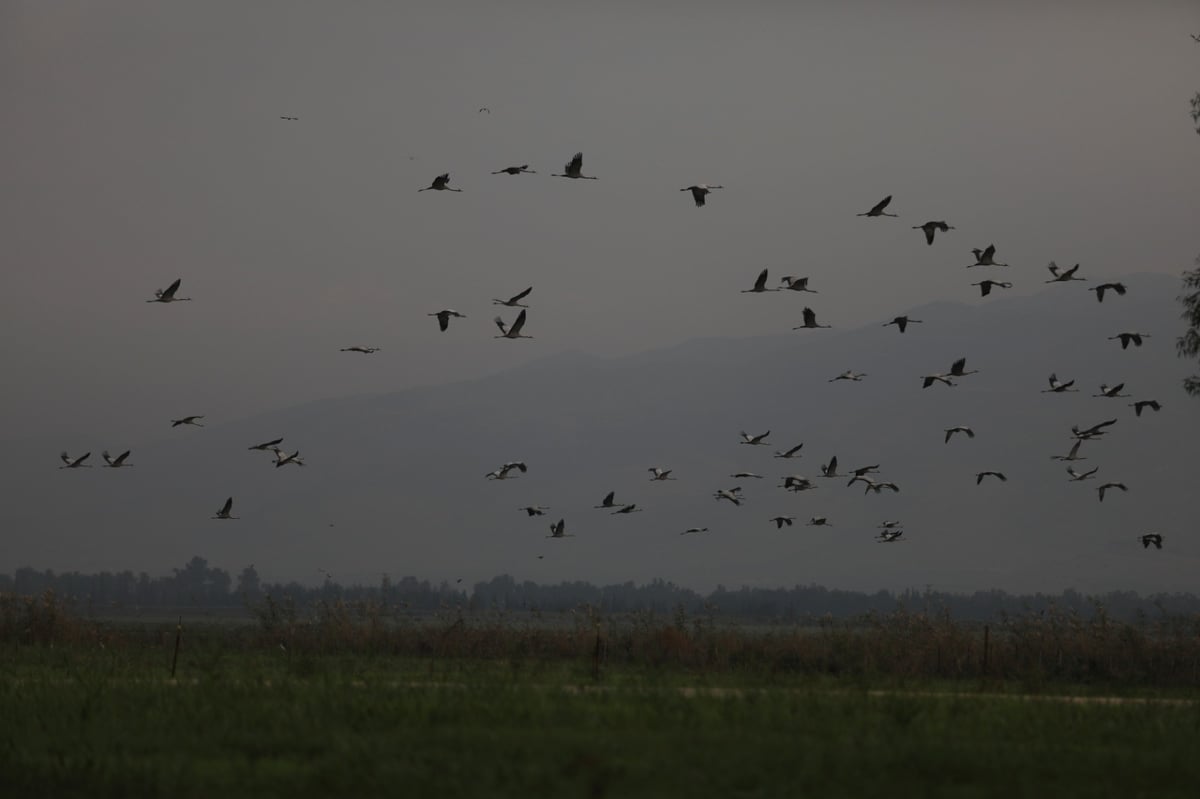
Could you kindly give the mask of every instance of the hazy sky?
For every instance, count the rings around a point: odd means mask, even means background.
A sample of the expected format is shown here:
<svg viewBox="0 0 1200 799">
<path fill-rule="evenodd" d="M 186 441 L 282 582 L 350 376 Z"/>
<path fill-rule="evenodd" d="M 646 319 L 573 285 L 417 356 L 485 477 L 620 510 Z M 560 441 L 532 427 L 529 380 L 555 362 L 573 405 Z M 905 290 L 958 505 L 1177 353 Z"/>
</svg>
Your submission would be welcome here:
<svg viewBox="0 0 1200 799">
<path fill-rule="evenodd" d="M 1188 99 L 1200 86 L 1200 17 L 1193 2 L 593 3 L 6 2 L 0 5 L 0 134 L 3 235 L 0 441 L 47 441 L 47 464 L 81 437 L 138 443 L 164 438 L 169 418 L 196 413 L 215 425 L 321 398 L 368 394 L 474 378 L 566 350 L 618 356 L 710 336 L 746 337 L 783 332 L 799 322 L 797 297 L 744 295 L 758 271 L 811 276 L 820 317 L 842 329 L 883 319 L 935 299 L 977 302 L 970 249 L 992 243 L 1021 276 L 1013 295 L 1040 291 L 1045 262 L 1081 263 L 1091 279 L 1144 272 L 1179 274 L 1200 250 L 1200 142 L 1188 117 Z M 531 286 L 528 341 L 494 341 L 492 300 Z M 179 276 L 190 302 L 163 306 L 143 302 Z M 550 178 L 579 149 L 592 182 Z M 701 210 L 679 189 L 697 181 L 724 184 Z M 927 247 L 914 225 L 941 218 L 957 227 Z M 855 217 L 888 193 L 899 220 Z M 443 335 L 427 315 L 444 307 L 467 313 Z M 416 191 L 447 170 L 462 193 Z M 491 171 L 526 162 L 538 175 L 492 176 Z M 337 351 L 352 343 L 383 347 L 371 358 Z M 1158 332 L 1167 347 L 1174 320 Z"/>
<path fill-rule="evenodd" d="M 1200 26 L 1192 3 L 430 3 L 11 2 L 0 5 L 0 146 L 6 154 L 0 204 L 4 225 L 1 438 L 112 427 L 129 437 L 154 435 L 173 414 L 205 413 L 215 421 L 310 400 L 467 378 L 565 349 L 620 355 L 707 335 L 753 335 L 783 330 L 798 321 L 793 303 L 740 295 L 760 269 L 811 276 L 825 317 L 841 325 L 866 322 L 933 298 L 970 299 L 969 249 L 993 242 L 1013 266 L 1082 261 L 1091 275 L 1182 271 L 1199 249 L 1200 145 L 1187 119 L 1187 100 L 1200 84 L 1200 49 L 1186 35 Z M 494 342 L 490 301 L 533 284 L 528 342 Z M 142 302 L 178 276 L 192 302 L 165 307 Z M 942 217 L 958 228 L 928 248 L 910 226 Z M 597 182 L 550 178 L 577 149 Z M 726 185 L 700 210 L 678 189 L 695 181 Z M 445 306 L 470 315 L 442 335 L 426 315 Z M 891 192 L 899 220 L 854 217 Z M 445 170 L 464 193 L 416 192 Z M 385 348 L 370 360 L 336 351 L 357 342 Z M 540 174 L 510 177 L 489 172 L 524 162 Z"/>
</svg>

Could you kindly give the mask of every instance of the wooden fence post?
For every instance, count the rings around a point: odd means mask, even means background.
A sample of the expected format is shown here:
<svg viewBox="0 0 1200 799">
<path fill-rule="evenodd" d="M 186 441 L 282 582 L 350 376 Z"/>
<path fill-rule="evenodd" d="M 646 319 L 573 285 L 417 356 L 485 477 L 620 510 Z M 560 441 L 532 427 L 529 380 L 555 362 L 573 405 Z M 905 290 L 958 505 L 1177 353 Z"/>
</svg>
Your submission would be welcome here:
<svg viewBox="0 0 1200 799">
<path fill-rule="evenodd" d="M 175 679 L 177 662 L 181 642 L 182 624 L 182 619 L 180 616 L 177 625 L 172 662 L 170 675 L 172 679 Z"/>
</svg>

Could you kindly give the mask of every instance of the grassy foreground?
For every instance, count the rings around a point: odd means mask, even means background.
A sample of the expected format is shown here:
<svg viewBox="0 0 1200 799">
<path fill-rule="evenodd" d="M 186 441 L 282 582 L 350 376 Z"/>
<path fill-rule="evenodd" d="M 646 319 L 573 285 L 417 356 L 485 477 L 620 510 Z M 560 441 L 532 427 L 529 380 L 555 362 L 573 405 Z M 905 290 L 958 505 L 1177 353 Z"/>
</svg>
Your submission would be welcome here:
<svg viewBox="0 0 1200 799">
<path fill-rule="evenodd" d="M 882 691 L 861 680 L 807 676 L 703 675 L 681 669 L 612 668 L 596 681 L 585 663 L 427 658 L 331 653 L 292 657 L 279 649 L 194 651 L 182 658 L 178 681 L 166 678 L 161 652 L 10 645 L 0 652 L 0 795 L 7 797 L 409 796 L 413 797 L 912 796 L 1194 796 L 1200 773 L 1194 742 L 1200 739 L 1200 706 L 1186 700 L 1102 702 L 973 693 L 973 685 L 938 694 L 932 682 Z"/>
</svg>

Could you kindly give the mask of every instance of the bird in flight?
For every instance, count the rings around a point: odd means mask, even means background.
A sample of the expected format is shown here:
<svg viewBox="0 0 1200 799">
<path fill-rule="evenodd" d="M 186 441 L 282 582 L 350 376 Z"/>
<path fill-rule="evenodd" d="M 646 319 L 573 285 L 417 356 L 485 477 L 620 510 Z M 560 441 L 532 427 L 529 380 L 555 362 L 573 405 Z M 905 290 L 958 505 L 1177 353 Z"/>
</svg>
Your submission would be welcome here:
<svg viewBox="0 0 1200 799">
<path fill-rule="evenodd" d="M 1073 467 L 1068 466 L 1066 470 L 1070 477 L 1070 482 L 1082 481 L 1093 478 L 1093 477 L 1098 470 L 1098 466 L 1088 471 L 1081 473 L 1076 472 Z"/>
<path fill-rule="evenodd" d="M 819 292 L 808 288 L 810 277 L 794 277 L 789 275 L 781 277 L 781 282 L 787 285 L 787 290 L 800 292 L 815 293 Z"/>
<path fill-rule="evenodd" d="M 978 370 L 965 370 L 966 358 L 962 357 L 952 363 L 949 373 L 949 376 L 954 377 L 964 377 L 969 375 L 978 373 Z"/>
<path fill-rule="evenodd" d="M 381 350 L 379 347 L 375 347 L 355 345 L 350 347 L 338 349 L 341 352 L 355 352 L 365 354 L 372 354 Z"/>
<path fill-rule="evenodd" d="M 1157 549 L 1162 549 L 1163 536 L 1158 533 L 1148 533 L 1138 537 L 1144 548 L 1148 548 L 1152 545 Z"/>
<path fill-rule="evenodd" d="M 233 498 L 229 497 L 220 509 L 216 511 L 215 515 L 211 517 L 212 519 L 233 520 L 241 518 L 231 515 L 231 513 L 233 502 Z"/>
<path fill-rule="evenodd" d="M 583 155 L 582 152 L 577 152 L 572 158 L 564 167 L 564 174 L 552 173 L 552 176 L 564 177 L 575 179 L 598 179 L 594 176 L 587 176 L 582 174 Z"/>
<path fill-rule="evenodd" d="M 793 330 L 823 328 L 830 328 L 832 325 L 824 324 L 817 324 L 815 312 L 809 307 L 803 308 L 803 324 L 792 328 Z"/>
<path fill-rule="evenodd" d="M 615 499 L 615 491 L 610 491 L 604 498 L 600 504 L 592 507 L 599 509 L 610 509 L 617 506 Z"/>
<path fill-rule="evenodd" d="M 856 382 L 860 382 L 863 377 L 867 376 L 867 373 L 856 373 L 852 370 L 848 370 L 835 377 L 828 380 L 828 382 L 834 382 L 844 380 Z"/>
<path fill-rule="evenodd" d="M 466 315 L 451 309 L 444 309 L 427 315 L 436 317 L 438 321 L 440 330 L 444 332 L 448 329 L 450 317 L 461 318 L 466 318 Z"/>
<path fill-rule="evenodd" d="M 745 471 L 738 471 L 740 472 L 731 473 L 730 477 L 737 479 L 747 478 L 752 479 L 762 479 L 762 475 L 756 473 Z"/>
<path fill-rule="evenodd" d="M 952 437 L 956 433 L 965 433 L 968 438 L 975 438 L 975 433 L 971 428 L 966 426 L 956 426 L 944 429 L 945 435 L 944 443 L 949 443 Z"/>
<path fill-rule="evenodd" d="M 915 323 L 923 323 L 923 320 L 911 319 L 906 315 L 898 316 L 881 326 L 885 326 L 896 325 L 901 333 L 905 332 L 908 324 Z"/>
<path fill-rule="evenodd" d="M 529 295 L 534 288 L 531 286 L 507 300 L 499 299 L 493 299 L 493 304 L 511 307 L 527 308 L 528 306 L 521 303 L 520 301 Z"/>
<path fill-rule="evenodd" d="M 105 461 L 107 467 L 114 468 L 120 468 L 126 466 L 133 466 L 125 462 L 131 453 L 127 450 L 115 458 L 112 458 L 107 450 L 102 452 L 102 457 Z"/>
<path fill-rule="evenodd" d="M 739 293 L 761 293 L 778 291 L 781 289 L 775 288 L 767 288 L 766 283 L 768 275 L 768 269 L 764 268 L 759 274 L 752 288 L 751 289 L 743 290 Z"/>
<path fill-rule="evenodd" d="M 1003 473 L 996 471 L 983 471 L 976 474 L 976 479 L 977 485 L 981 484 L 984 478 L 990 476 L 997 478 L 1004 483 L 1007 479 Z"/>
<path fill-rule="evenodd" d="M 1139 418 L 1144 410 L 1147 406 L 1157 413 L 1161 408 L 1161 404 L 1156 400 L 1150 399 L 1152 400 L 1139 400 L 1129 406 L 1135 408 L 1135 413 Z"/>
<path fill-rule="evenodd" d="M 773 517 L 768 521 L 774 522 L 779 530 L 784 526 L 792 526 L 795 517 L 789 516 L 776 516 L 778 517 Z"/>
<path fill-rule="evenodd" d="M 1104 435 L 1106 431 L 1104 429 L 1116 423 L 1118 419 L 1110 419 L 1082 430 L 1077 426 L 1072 426 L 1071 430 L 1074 438 L 1081 440 L 1085 440 Z"/>
<path fill-rule="evenodd" d="M 1116 488 L 1125 493 L 1128 489 L 1124 484 L 1119 482 L 1107 482 L 1097 487 L 1100 502 L 1103 502 L 1105 494 L 1108 489 Z"/>
<path fill-rule="evenodd" d="M 524 173 L 529 174 L 536 174 L 536 171 L 528 168 L 528 164 L 524 165 L 518 166 L 510 166 L 497 171 L 492 172 L 491 174 L 496 175 L 501 174 L 516 175 Z"/>
<path fill-rule="evenodd" d="M 892 529 L 890 530 L 884 530 L 877 536 L 876 540 L 881 543 L 890 543 L 898 541 L 903 535 L 903 529 Z"/>
<path fill-rule="evenodd" d="M 279 118 L 282 120 L 294 121 L 298 121 L 299 119 L 298 117 L 290 116 L 280 116 Z"/>
<path fill-rule="evenodd" d="M 870 466 L 859 467 L 851 470 L 851 474 L 856 478 L 861 478 L 869 474 L 875 474 L 879 473 L 880 464 L 868 465 Z M 852 480 L 846 485 L 848 486 L 853 484 L 854 480 Z"/>
<path fill-rule="evenodd" d="M 761 434 L 755 435 L 751 435 L 743 431 L 739 432 L 743 440 L 738 443 L 753 445 L 764 445 L 768 443 L 765 439 L 771 434 L 769 430 Z"/>
<path fill-rule="evenodd" d="M 682 189 L 679 191 L 691 191 L 696 208 L 697 207 L 703 207 L 706 202 L 705 196 L 715 189 L 723 189 L 722 185 L 697 184 Z"/>
<path fill-rule="evenodd" d="M 527 473 L 527 465 L 523 462 L 507 462 L 497 469 L 484 475 L 488 479 L 498 480 L 513 479 L 519 475 L 514 473 L 514 469 L 520 473 Z"/>
<path fill-rule="evenodd" d="M 868 478 L 864 477 L 859 479 L 866 484 L 864 495 L 872 491 L 879 495 L 885 487 L 896 493 L 900 491 L 899 487 L 894 482 L 886 481 L 877 482 Z"/>
<path fill-rule="evenodd" d="M 284 440 L 283 437 L 249 447 L 248 450 L 260 450 L 264 451 L 273 449 Z"/>
<path fill-rule="evenodd" d="M 776 451 L 773 457 L 777 458 L 792 459 L 790 458 L 802 457 L 799 452 L 805 444 L 801 443 L 785 451 Z"/>
<path fill-rule="evenodd" d="M 709 528 L 705 527 L 702 528 L 692 527 L 681 532 L 680 535 L 696 534 L 701 533 L 707 532 Z"/>
<path fill-rule="evenodd" d="M 181 284 L 181 278 L 171 283 L 166 289 L 159 289 L 155 290 L 155 299 L 145 301 L 149 303 L 167 303 L 183 301 L 191 301 L 191 297 L 177 297 L 176 294 Z"/>
<path fill-rule="evenodd" d="M 857 214 L 857 216 L 876 217 L 880 216 L 899 217 L 896 214 L 888 213 L 884 210 L 889 205 L 892 200 L 892 195 L 888 195 L 871 208 L 869 211 Z"/>
<path fill-rule="evenodd" d="M 670 469 L 664 469 L 657 467 L 649 467 L 648 470 L 652 475 L 650 479 L 652 481 L 659 481 L 676 480 L 676 478 L 670 477 L 672 470 Z"/>
<path fill-rule="evenodd" d="M 949 387 L 953 387 L 957 385 L 949 379 L 951 375 L 940 373 L 924 375 L 920 378 L 923 382 L 922 388 L 928 388 L 936 382 L 943 383 Z"/>
<path fill-rule="evenodd" d="M 197 420 L 205 418 L 203 415 L 192 415 L 177 419 L 171 420 L 171 425 L 173 428 L 183 425 L 190 425 L 202 427 L 205 427 Z"/>
<path fill-rule="evenodd" d="M 517 510 L 525 511 L 529 517 L 544 515 L 545 511 L 550 510 L 549 506 L 532 505 L 520 508 Z"/>
<path fill-rule="evenodd" d="M 971 284 L 971 285 L 980 287 L 980 292 L 981 296 L 988 296 L 993 288 L 996 287 L 1007 289 L 1011 288 L 1013 284 L 1011 282 L 997 281 L 986 279 L 980 282 Z"/>
<path fill-rule="evenodd" d="M 485 113 L 485 112 L 489 114 L 491 113 L 490 108 L 486 107 L 480 107 L 477 113 Z"/>
<path fill-rule="evenodd" d="M 627 514 L 638 512 L 642 512 L 643 508 L 638 508 L 634 502 L 630 504 L 624 505 L 610 514 L 610 515 Z"/>
<path fill-rule="evenodd" d="M 1055 393 L 1078 392 L 1078 389 L 1072 388 L 1075 381 L 1074 379 L 1064 382 L 1058 380 L 1056 373 L 1052 373 L 1048 379 L 1050 387 L 1041 391 L 1041 393 Z"/>
<path fill-rule="evenodd" d="M 1124 386 L 1124 382 L 1111 387 L 1105 384 L 1100 384 L 1100 393 L 1091 395 L 1094 397 L 1117 398 L 1122 397 L 1126 398 L 1132 395 L 1119 393 Z"/>
<path fill-rule="evenodd" d="M 818 516 L 816 517 L 811 517 L 805 526 L 826 526 L 831 527 L 834 525 L 830 524 L 825 516 Z"/>
<path fill-rule="evenodd" d="M 561 519 L 556 523 L 550 525 L 551 535 L 547 538 L 556 538 L 575 537 L 571 534 L 565 533 L 565 519 Z"/>
<path fill-rule="evenodd" d="M 526 315 L 527 311 L 522 309 L 511 326 L 507 326 L 500 316 L 495 317 L 494 321 L 501 331 L 501 335 L 492 338 L 500 338 L 517 339 L 521 338 L 532 339 L 532 336 L 523 335 L 521 332 L 526 321 Z"/>
<path fill-rule="evenodd" d="M 743 500 L 740 495 L 741 487 L 735 487 L 731 489 L 720 489 L 713 494 L 714 498 L 718 501 L 722 499 L 726 499 L 736 506 L 740 506 Z"/>
<path fill-rule="evenodd" d="M 300 451 L 289 454 L 273 446 L 272 450 L 276 456 L 275 468 L 278 468 L 290 464 L 292 464 L 303 467 L 305 464 L 301 457 Z"/>
<path fill-rule="evenodd" d="M 982 250 L 978 249 L 972 249 L 971 251 L 974 255 L 976 259 L 976 263 L 967 266 L 969 267 L 980 266 L 1009 266 L 1008 264 L 996 262 L 994 259 L 996 248 L 994 244 L 989 244 L 988 247 Z"/>
<path fill-rule="evenodd" d="M 1103 302 L 1104 295 L 1106 291 L 1110 290 L 1121 296 L 1126 295 L 1126 288 L 1121 282 L 1112 282 L 1110 283 L 1103 283 L 1088 289 L 1096 293 L 1098 302 Z"/>
<path fill-rule="evenodd" d="M 449 173 L 443 173 L 435 178 L 429 186 L 418 190 L 418 192 L 429 190 L 446 191 L 459 192 L 464 191 L 461 189 L 448 187 L 448 183 L 450 178 Z"/>
<path fill-rule="evenodd" d="M 73 458 L 64 450 L 60 455 L 60 459 L 64 462 L 64 466 L 59 467 L 60 469 L 69 468 L 92 468 L 84 463 L 90 455 L 90 451 L 77 458 Z"/>
<path fill-rule="evenodd" d="M 1066 461 L 1072 461 L 1085 460 L 1088 458 L 1077 455 L 1083 439 L 1079 439 L 1075 441 L 1067 455 L 1053 455 L 1049 457 L 1053 460 Z"/>
<path fill-rule="evenodd" d="M 1054 277 L 1050 280 L 1044 281 L 1047 283 L 1077 281 L 1083 281 L 1087 278 L 1078 277 L 1074 277 L 1075 273 L 1080 268 L 1079 262 L 1069 269 L 1061 271 L 1055 262 L 1051 261 L 1047 267 L 1050 272 Z"/>
<path fill-rule="evenodd" d="M 918 229 L 923 230 L 928 246 L 934 242 L 935 234 L 939 230 L 944 233 L 952 229 L 956 229 L 952 226 L 950 226 L 944 221 L 929 221 L 920 226 L 913 226 L 913 229 Z"/>
<path fill-rule="evenodd" d="M 783 478 L 784 482 L 779 487 L 798 493 L 799 492 L 814 489 L 817 487 L 811 480 L 806 477 L 799 475 L 790 475 Z"/>
<path fill-rule="evenodd" d="M 843 476 L 837 473 L 838 458 L 834 455 L 827 464 L 823 464 L 820 468 L 823 477 L 830 478 Z"/>
<path fill-rule="evenodd" d="M 1128 345 L 1132 342 L 1137 347 L 1142 347 L 1143 339 L 1151 337 L 1150 334 L 1129 331 L 1119 333 L 1113 336 L 1108 337 L 1108 340 L 1120 340 L 1121 344 L 1123 350 L 1128 348 Z"/>
</svg>

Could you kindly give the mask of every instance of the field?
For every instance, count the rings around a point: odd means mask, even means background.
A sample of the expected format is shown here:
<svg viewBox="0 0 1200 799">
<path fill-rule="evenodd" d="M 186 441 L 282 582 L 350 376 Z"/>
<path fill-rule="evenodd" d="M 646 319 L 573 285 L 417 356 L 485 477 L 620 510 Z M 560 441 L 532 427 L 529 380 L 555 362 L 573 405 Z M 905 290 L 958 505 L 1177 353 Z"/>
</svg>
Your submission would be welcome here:
<svg viewBox="0 0 1200 799">
<path fill-rule="evenodd" d="M 813 630 L 739 630 L 690 619 L 599 620 L 536 626 L 497 618 L 445 617 L 403 627 L 380 627 L 335 613 L 290 625 L 184 625 L 176 660 L 174 624 L 100 624 L 47 615 L 53 604 L 31 603 L 36 615 L 0 617 L 0 796 L 547 796 L 564 797 L 709 796 L 1192 796 L 1200 778 L 1194 747 L 1200 728 L 1194 633 L 1181 639 L 1132 636 L 1133 625 L 1107 625 L 1126 656 L 1105 664 L 1107 650 L 1090 625 L 1050 646 L 1058 656 L 1036 673 L 1026 660 L 1003 660 L 1017 639 L 1013 630 L 994 632 L 985 669 L 976 628 L 908 616 Z"/>
</svg>

